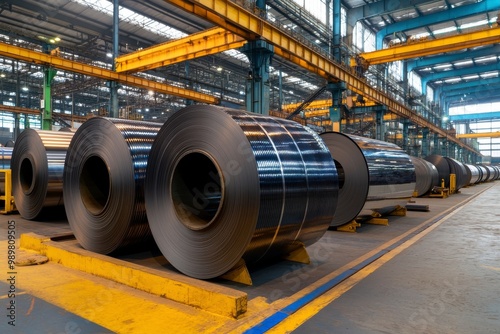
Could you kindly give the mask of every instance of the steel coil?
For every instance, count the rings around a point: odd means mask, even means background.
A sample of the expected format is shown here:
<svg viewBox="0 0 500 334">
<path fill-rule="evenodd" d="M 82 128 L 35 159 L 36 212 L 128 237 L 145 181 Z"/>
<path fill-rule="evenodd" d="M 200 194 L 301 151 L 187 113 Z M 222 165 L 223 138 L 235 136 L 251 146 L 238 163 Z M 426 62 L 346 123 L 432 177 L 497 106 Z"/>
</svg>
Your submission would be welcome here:
<svg viewBox="0 0 500 334">
<path fill-rule="evenodd" d="M 335 216 L 331 224 L 333 226 L 339 226 L 352 221 L 359 216 L 370 215 L 373 210 L 380 210 L 405 205 L 411 197 L 414 191 L 416 183 L 415 168 L 408 155 L 396 145 L 373 139 L 333 132 L 325 132 L 320 135 L 329 149 L 338 171 L 339 177 L 339 189 L 338 208 Z"/>
<path fill-rule="evenodd" d="M 452 158 L 446 157 L 439 155 L 430 155 L 424 159 L 428 161 L 435 165 L 438 171 L 440 180 L 444 180 L 445 187 L 450 188 L 450 174 L 455 174 L 456 178 L 456 191 L 463 187 L 467 185 L 468 179 L 467 171 L 464 165 L 460 162 Z"/>
<path fill-rule="evenodd" d="M 151 146 L 162 124 L 127 120 L 111 119 L 96 117 L 87 121 L 78 129 L 71 142 L 65 164 L 64 177 L 64 196 L 66 213 L 71 229 L 80 245 L 86 249 L 99 253 L 107 254 L 124 247 L 146 240 L 150 235 L 144 204 L 144 182 L 148 157 Z"/>
<path fill-rule="evenodd" d="M 63 188 L 62 181 L 64 162 L 69 144 L 74 133 L 26 129 L 19 136 L 15 143 L 12 155 L 11 165 L 12 173 L 12 190 L 17 210 L 26 219 L 36 219 L 44 215 L 42 211 L 46 211 L 52 215 L 56 213 L 54 210 L 63 208 Z"/>
<path fill-rule="evenodd" d="M 170 263 L 181 272 L 190 276 L 203 279 L 216 277 L 228 271 L 243 257 L 247 263 L 256 263 L 263 259 L 280 255 L 288 251 L 288 247 L 299 241 L 307 245 L 314 243 L 325 233 L 335 213 L 338 184 L 336 169 L 327 149 L 317 135 L 295 122 L 220 107 L 199 105 L 188 107 L 176 113 L 165 123 L 153 145 L 148 164 L 145 192 L 147 212 L 152 233 L 160 250 Z"/>
<path fill-rule="evenodd" d="M 485 166 L 479 165 L 475 165 L 480 169 L 481 173 L 481 177 L 479 181 L 477 182 L 486 182 L 489 176 L 489 171 Z"/>
<path fill-rule="evenodd" d="M 496 165 L 495 166 L 491 166 L 496 170 L 496 175 L 495 180 L 496 180 L 500 179 L 500 167 Z"/>
<path fill-rule="evenodd" d="M 440 185 L 438 172 L 435 166 L 431 163 L 423 159 L 416 157 L 410 157 L 412 162 L 415 166 L 416 182 L 415 190 L 418 196 L 422 196 L 429 192 L 434 186 L 438 186 Z"/>
<path fill-rule="evenodd" d="M 481 171 L 479 167 L 475 165 L 467 164 L 465 164 L 465 167 L 469 170 L 470 174 L 469 184 L 473 184 L 478 183 L 481 177 Z"/>
<path fill-rule="evenodd" d="M 492 181 L 496 179 L 496 171 L 492 166 L 488 165 L 485 166 L 485 167 L 488 171 L 488 177 L 486 181 Z"/>
</svg>

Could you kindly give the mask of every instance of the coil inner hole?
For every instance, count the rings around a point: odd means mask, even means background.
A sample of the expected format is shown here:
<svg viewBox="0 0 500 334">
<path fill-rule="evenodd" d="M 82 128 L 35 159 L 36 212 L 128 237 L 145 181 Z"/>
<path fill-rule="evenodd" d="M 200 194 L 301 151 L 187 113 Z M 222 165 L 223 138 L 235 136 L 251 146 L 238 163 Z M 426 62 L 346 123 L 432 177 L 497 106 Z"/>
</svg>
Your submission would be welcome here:
<svg viewBox="0 0 500 334">
<path fill-rule="evenodd" d="M 19 177 L 20 175 L 20 182 L 22 189 L 25 194 L 29 194 L 31 191 L 33 187 L 34 174 L 34 170 L 32 162 L 29 158 L 24 158 L 21 163 Z"/>
<path fill-rule="evenodd" d="M 89 212 L 95 215 L 101 213 L 109 200 L 110 192 L 110 180 L 109 171 L 105 162 L 99 156 L 92 156 L 87 159 L 83 165 L 79 181 L 81 198 L 84 205 Z"/>
<path fill-rule="evenodd" d="M 188 228 L 192 230 L 200 230 L 208 227 L 216 218 L 222 207 L 224 190 L 222 172 L 216 163 L 209 157 L 203 153 L 197 152 L 192 152 L 183 156 L 177 163 L 172 174 L 171 187 L 171 196 L 177 216 L 182 223 Z"/>
</svg>

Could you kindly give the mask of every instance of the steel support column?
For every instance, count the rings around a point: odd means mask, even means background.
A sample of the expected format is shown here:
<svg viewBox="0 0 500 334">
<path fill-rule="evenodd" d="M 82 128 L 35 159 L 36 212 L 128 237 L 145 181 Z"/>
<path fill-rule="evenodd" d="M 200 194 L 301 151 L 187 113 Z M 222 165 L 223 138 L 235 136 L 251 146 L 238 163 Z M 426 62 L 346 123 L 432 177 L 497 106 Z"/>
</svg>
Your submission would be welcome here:
<svg viewBox="0 0 500 334">
<path fill-rule="evenodd" d="M 260 40 L 250 41 L 239 50 L 249 58 L 251 69 L 248 76 L 246 90 L 246 107 L 247 111 L 253 112 L 265 115 L 269 115 L 270 95 L 269 68 L 274 51 L 274 47 L 265 41 Z"/>
<path fill-rule="evenodd" d="M 333 11 L 332 34 L 332 51 L 331 49 L 332 58 L 338 62 L 342 64 L 341 39 L 341 0 L 333 0 Z"/>
<path fill-rule="evenodd" d="M 41 128 L 44 130 L 51 130 L 52 128 L 52 82 L 58 70 L 51 68 L 45 68 L 44 73 L 43 99 L 44 104 L 43 104 Z"/>
<path fill-rule="evenodd" d="M 384 113 L 386 112 L 386 108 L 385 106 L 381 106 L 377 108 L 376 109 L 376 139 L 378 140 L 385 141 L 385 130 Z"/>
<path fill-rule="evenodd" d="M 431 153 L 435 154 L 439 154 L 440 150 L 439 143 L 439 136 L 436 134 L 434 134 L 434 143 L 433 152 Z"/>
<path fill-rule="evenodd" d="M 404 121 L 403 119 L 403 131 L 402 136 L 403 134 L 403 140 L 402 149 L 405 151 L 409 154 L 410 154 L 409 147 L 408 148 L 409 138 L 409 120 L 405 119 Z"/>
<path fill-rule="evenodd" d="M 427 128 L 423 128 L 422 131 L 422 149 L 421 147 L 422 152 L 421 152 L 424 157 L 428 155 L 429 155 L 429 133 L 429 129 Z"/>
<path fill-rule="evenodd" d="M 332 95 L 332 102 L 329 108 L 329 115 L 332 122 L 332 130 L 339 132 L 341 131 L 340 125 L 341 119 L 341 109 L 343 92 L 346 90 L 346 85 L 342 81 L 338 83 L 329 83 L 326 88 Z"/>
<path fill-rule="evenodd" d="M 116 69 L 116 60 L 119 54 L 119 0 L 113 0 L 113 35 L 112 70 L 115 71 Z M 118 90 L 119 87 L 117 81 L 109 81 L 110 91 L 110 97 L 109 116 L 112 117 L 117 118 L 119 115 Z"/>
</svg>

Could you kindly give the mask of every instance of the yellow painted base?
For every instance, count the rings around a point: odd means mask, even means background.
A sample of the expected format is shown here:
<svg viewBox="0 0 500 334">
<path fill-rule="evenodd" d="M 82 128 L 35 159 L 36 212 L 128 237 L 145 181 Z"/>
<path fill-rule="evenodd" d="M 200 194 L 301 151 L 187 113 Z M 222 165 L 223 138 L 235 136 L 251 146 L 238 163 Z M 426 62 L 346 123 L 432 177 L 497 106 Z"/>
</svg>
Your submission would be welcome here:
<svg viewBox="0 0 500 334">
<path fill-rule="evenodd" d="M 350 222 L 346 224 L 336 227 L 337 232 L 338 231 L 355 233 L 357 228 L 361 226 L 361 224 L 353 220 L 353 221 Z"/>
<path fill-rule="evenodd" d="M 55 242 L 50 239 L 31 233 L 21 235 L 19 247 L 36 251 L 43 255 L 47 256 L 49 260 L 63 265 L 69 268 L 75 269 L 101 277 L 178 302 L 220 315 L 235 318 L 246 312 L 247 308 L 247 294 L 237 290 L 220 286 L 212 283 L 191 278 L 180 274 L 151 269 L 138 265 L 91 252 L 75 247 L 68 246 Z"/>
<path fill-rule="evenodd" d="M 4 185 L 5 193 L 1 195 L 0 196 L 0 201 L 4 201 L 4 209 L 0 211 L 1 214 L 7 214 L 16 210 L 14 201 L 14 197 L 12 195 L 12 174 L 11 169 L 0 169 L 0 174 L 4 173 Z"/>
<path fill-rule="evenodd" d="M 388 226 L 389 224 L 388 219 L 384 218 L 378 218 L 374 217 L 366 221 L 366 223 L 375 225 L 379 225 Z"/>
<path fill-rule="evenodd" d="M 293 246 L 293 248 L 287 255 L 282 258 L 285 260 L 306 264 L 310 264 L 310 258 L 304 244 L 300 242 Z"/>
<path fill-rule="evenodd" d="M 406 216 L 407 212 L 407 209 L 403 207 L 399 207 L 397 208 L 388 215 L 392 216 Z"/>
<path fill-rule="evenodd" d="M 230 270 L 226 273 L 220 276 L 220 278 L 250 286 L 252 285 L 252 280 L 245 262 L 243 259 L 240 259 L 238 263 Z"/>
</svg>

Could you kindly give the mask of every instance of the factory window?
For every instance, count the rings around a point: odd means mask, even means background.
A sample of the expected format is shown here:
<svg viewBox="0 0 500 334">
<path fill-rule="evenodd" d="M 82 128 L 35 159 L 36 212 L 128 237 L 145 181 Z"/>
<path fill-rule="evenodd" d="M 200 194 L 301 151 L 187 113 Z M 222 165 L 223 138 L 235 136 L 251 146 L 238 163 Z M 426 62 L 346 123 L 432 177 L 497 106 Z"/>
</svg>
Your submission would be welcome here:
<svg viewBox="0 0 500 334">
<path fill-rule="evenodd" d="M 354 46 L 358 48 L 361 52 L 368 52 L 375 51 L 375 35 L 368 29 L 358 20 L 354 28 L 353 35 L 353 40 Z"/>
<path fill-rule="evenodd" d="M 422 93 L 422 88 L 421 77 L 417 74 L 412 71 L 408 75 L 408 81 L 409 85 L 413 87 L 415 89 L 420 93 Z"/>
</svg>

